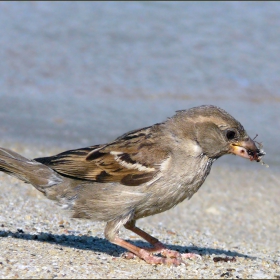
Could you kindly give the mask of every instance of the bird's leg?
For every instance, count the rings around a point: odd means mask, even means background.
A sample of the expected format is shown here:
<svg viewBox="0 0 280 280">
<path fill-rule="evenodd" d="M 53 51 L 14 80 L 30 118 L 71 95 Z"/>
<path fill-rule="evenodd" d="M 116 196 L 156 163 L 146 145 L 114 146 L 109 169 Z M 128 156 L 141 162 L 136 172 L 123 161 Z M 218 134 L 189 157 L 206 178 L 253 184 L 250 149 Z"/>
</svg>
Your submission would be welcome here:
<svg viewBox="0 0 280 280">
<path fill-rule="evenodd" d="M 173 258 L 181 258 L 181 254 L 179 252 L 172 250 L 167 249 L 160 241 L 147 233 L 139 228 L 135 226 L 135 221 L 130 221 L 124 225 L 125 227 L 126 228 L 132 231 L 144 239 L 152 245 L 153 245 L 153 248 L 146 248 L 145 250 L 151 253 L 161 253 L 163 256 Z"/>
<path fill-rule="evenodd" d="M 135 221 L 130 221 L 124 224 L 125 228 L 129 229 L 144 239 L 148 242 L 153 245 L 153 248 L 140 248 L 120 238 L 119 238 L 117 234 L 120 226 L 121 226 L 121 222 L 117 221 L 112 221 L 107 223 L 105 230 L 105 236 L 110 242 L 120 246 L 130 251 L 124 255 L 129 258 L 136 256 L 144 260 L 150 264 L 164 264 L 173 265 L 177 266 L 183 263 L 182 256 L 186 257 L 190 257 L 173 250 L 168 249 L 157 239 L 135 226 Z M 163 257 L 158 256 L 154 256 L 153 253 L 160 253 Z"/>
<path fill-rule="evenodd" d="M 146 261 L 146 263 L 151 264 L 162 264 L 175 265 L 175 266 L 179 265 L 184 262 L 182 260 L 178 258 L 164 257 L 160 257 L 152 255 L 151 252 L 146 249 L 140 248 L 123 240 L 116 236 L 111 242 L 122 247 L 127 249 L 128 250 L 136 256 Z"/>
<path fill-rule="evenodd" d="M 165 250 L 170 251 L 165 249 L 164 245 L 155 238 L 146 233 L 135 226 L 135 222 L 131 222 L 124 225 L 128 229 L 132 228 L 131 230 L 142 237 L 149 242 L 155 247 L 151 249 L 146 249 L 140 248 L 118 237 L 117 233 L 120 225 L 122 224 L 117 221 L 112 221 L 107 223 L 105 230 L 105 236 L 109 241 L 126 249 L 136 256 L 144 260 L 150 264 L 158 264 L 179 265 L 183 262 L 181 258 L 179 253 L 174 250 L 175 254 L 168 254 L 167 251 L 165 255 Z M 155 256 L 151 253 L 157 253 L 157 252 L 162 254 L 164 257 Z"/>
<path fill-rule="evenodd" d="M 147 233 L 139 228 L 135 226 L 135 221 L 129 221 L 123 226 L 128 229 L 132 231 L 144 239 L 152 245 L 153 245 L 153 248 L 146 248 L 145 250 L 151 253 L 159 253 L 164 256 L 170 258 L 174 258 L 181 259 L 182 257 L 187 258 L 201 258 L 201 256 L 197 254 L 193 253 L 186 253 L 180 254 L 179 252 L 172 250 L 167 249 L 160 241 Z"/>
</svg>

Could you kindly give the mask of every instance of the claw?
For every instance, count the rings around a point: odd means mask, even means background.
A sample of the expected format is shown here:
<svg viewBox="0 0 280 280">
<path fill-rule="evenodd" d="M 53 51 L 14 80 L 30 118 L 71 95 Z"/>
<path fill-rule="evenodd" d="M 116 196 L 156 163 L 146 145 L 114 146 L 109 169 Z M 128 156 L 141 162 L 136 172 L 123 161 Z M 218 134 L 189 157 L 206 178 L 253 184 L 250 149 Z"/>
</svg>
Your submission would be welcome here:
<svg viewBox="0 0 280 280">
<path fill-rule="evenodd" d="M 144 249 L 140 249 L 138 257 L 144 260 L 146 263 L 154 265 L 162 264 L 167 265 L 171 265 L 178 266 L 182 264 L 187 265 L 182 259 L 182 255 L 179 252 L 167 249 L 163 249 L 160 253 L 163 257 L 152 255 L 154 254 Z M 138 256 L 131 252 L 126 252 L 121 255 L 121 256 L 126 259 L 133 259 Z"/>
</svg>

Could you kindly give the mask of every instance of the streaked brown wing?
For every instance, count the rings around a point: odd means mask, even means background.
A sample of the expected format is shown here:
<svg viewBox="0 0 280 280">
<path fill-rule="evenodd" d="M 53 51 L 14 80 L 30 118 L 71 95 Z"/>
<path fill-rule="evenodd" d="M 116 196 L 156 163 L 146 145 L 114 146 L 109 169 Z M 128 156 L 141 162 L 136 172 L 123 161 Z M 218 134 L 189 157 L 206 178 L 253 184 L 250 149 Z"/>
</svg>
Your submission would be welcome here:
<svg viewBox="0 0 280 280">
<path fill-rule="evenodd" d="M 80 149 L 67 151 L 51 157 L 40 158 L 34 159 L 48 166 L 63 175 L 69 176 L 74 178 L 99 182 L 119 182 L 125 185 L 134 186 L 150 181 L 158 172 L 162 161 L 168 156 L 166 151 L 158 151 L 155 144 L 152 140 L 147 138 L 149 128 L 139 130 L 128 133 L 116 139 L 116 141 L 106 145 L 98 145 Z"/>
</svg>

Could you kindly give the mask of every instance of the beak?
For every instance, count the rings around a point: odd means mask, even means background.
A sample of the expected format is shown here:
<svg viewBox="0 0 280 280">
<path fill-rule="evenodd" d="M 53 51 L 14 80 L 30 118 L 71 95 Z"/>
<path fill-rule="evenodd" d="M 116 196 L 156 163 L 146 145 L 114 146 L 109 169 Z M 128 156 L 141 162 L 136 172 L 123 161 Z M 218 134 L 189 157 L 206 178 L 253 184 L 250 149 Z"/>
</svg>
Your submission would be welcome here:
<svg viewBox="0 0 280 280">
<path fill-rule="evenodd" d="M 246 158 L 250 159 L 251 161 L 255 161 L 259 162 L 264 155 L 266 154 L 263 150 L 258 148 L 255 143 L 252 139 L 248 138 L 248 140 L 246 140 L 235 143 L 230 144 L 230 153 Z"/>
</svg>

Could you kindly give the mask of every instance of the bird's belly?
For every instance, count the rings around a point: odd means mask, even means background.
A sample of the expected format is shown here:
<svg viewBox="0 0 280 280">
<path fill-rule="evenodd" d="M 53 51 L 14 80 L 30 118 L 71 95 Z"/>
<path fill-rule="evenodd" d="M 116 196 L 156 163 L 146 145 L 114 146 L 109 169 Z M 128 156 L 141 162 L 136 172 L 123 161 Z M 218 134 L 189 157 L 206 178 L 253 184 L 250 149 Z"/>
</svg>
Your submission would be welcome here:
<svg viewBox="0 0 280 280">
<path fill-rule="evenodd" d="M 148 191 L 149 195 L 144 203 L 142 202 L 135 210 L 135 217 L 136 219 L 155 214 L 163 212 L 173 207 L 187 198 L 190 199 L 193 195 L 198 190 L 205 180 L 211 170 L 212 162 L 213 161 L 208 158 L 201 161 L 196 170 L 196 172 L 192 172 L 184 174 L 179 175 L 170 174 L 168 179 L 164 178 L 158 180 Z"/>
</svg>

